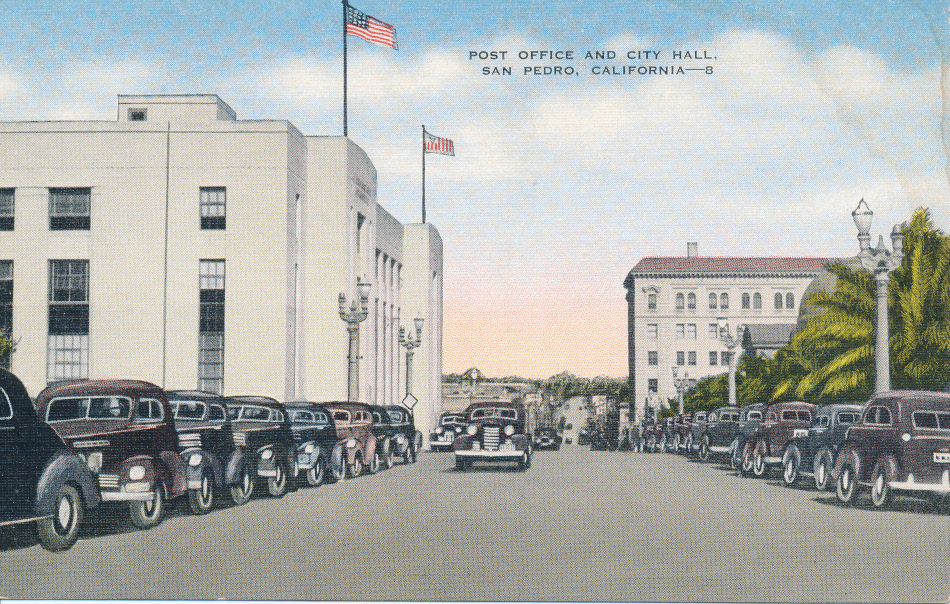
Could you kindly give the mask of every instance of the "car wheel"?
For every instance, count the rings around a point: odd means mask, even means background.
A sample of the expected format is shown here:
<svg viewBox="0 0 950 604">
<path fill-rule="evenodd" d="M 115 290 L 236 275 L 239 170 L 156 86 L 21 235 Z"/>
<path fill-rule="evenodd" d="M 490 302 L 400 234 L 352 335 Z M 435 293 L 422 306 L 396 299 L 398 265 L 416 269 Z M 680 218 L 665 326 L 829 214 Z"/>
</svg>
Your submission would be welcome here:
<svg viewBox="0 0 950 604">
<path fill-rule="evenodd" d="M 733 469 L 741 471 L 742 461 L 742 446 L 739 439 L 737 438 L 732 441 L 730 448 L 730 464 Z"/>
<path fill-rule="evenodd" d="M 383 444 L 383 461 L 387 469 L 392 468 L 395 464 L 394 453 L 392 447 L 391 441 L 388 437 Z"/>
<path fill-rule="evenodd" d="M 756 447 L 753 454 L 753 469 L 752 467 L 753 475 L 757 478 L 762 478 L 766 476 L 768 472 L 768 466 L 765 460 L 765 454 L 761 447 Z"/>
<path fill-rule="evenodd" d="M 672 446 L 672 452 L 676 453 L 679 451 L 681 439 L 679 434 L 677 434 L 673 437 Z"/>
<path fill-rule="evenodd" d="M 658 451 L 661 452 L 665 452 L 667 449 L 667 438 L 665 434 L 660 437 L 660 438 L 658 446 Z"/>
<path fill-rule="evenodd" d="M 371 462 L 367 466 L 367 470 L 369 474 L 375 474 L 379 471 L 381 464 L 380 456 L 377 450 L 373 455 Z"/>
<path fill-rule="evenodd" d="M 842 466 L 836 485 L 836 491 L 839 501 L 846 504 L 851 504 L 855 502 L 858 489 L 857 482 L 854 469 L 849 463 Z"/>
<path fill-rule="evenodd" d="M 55 496 L 52 516 L 38 520 L 36 525 L 39 539 L 43 548 L 49 551 L 61 551 L 70 548 L 77 540 L 84 513 L 83 503 L 77 490 L 72 485 L 62 485 Z"/>
<path fill-rule="evenodd" d="M 408 443 L 406 449 L 404 456 L 404 463 L 409 464 L 416 462 L 416 454 L 413 445 L 410 443 Z"/>
<path fill-rule="evenodd" d="M 820 491 L 826 490 L 829 486 L 831 471 L 833 465 L 831 453 L 828 449 L 823 449 L 817 454 L 814 466 L 814 481 L 816 489 Z"/>
<path fill-rule="evenodd" d="M 530 456 L 527 451 L 524 451 L 521 457 L 518 462 L 518 469 L 523 471 L 527 469 L 530 465 Z"/>
<path fill-rule="evenodd" d="M 154 484 L 154 496 L 151 500 L 139 502 L 135 501 L 129 503 L 130 515 L 132 521 L 135 526 L 141 529 L 148 529 L 158 525 L 161 521 L 164 510 L 164 501 L 162 485 L 159 483 Z"/>
<path fill-rule="evenodd" d="M 888 476 L 886 460 L 879 460 L 876 464 L 872 474 L 871 497 L 872 502 L 875 507 L 880 508 L 886 507 L 890 502 L 892 498 L 892 490 L 888 483 Z"/>
<path fill-rule="evenodd" d="M 314 467 L 306 471 L 306 478 L 309 485 L 314 487 L 319 486 L 323 483 L 325 475 L 325 462 L 322 456 L 317 459 Z"/>
<path fill-rule="evenodd" d="M 749 476 L 751 475 L 754 463 L 753 456 L 753 451 L 749 443 L 746 443 L 742 450 L 742 455 L 741 459 L 740 472 L 743 476 Z"/>
<path fill-rule="evenodd" d="M 238 483 L 230 486 L 230 492 L 232 500 L 235 505 L 242 505 L 248 502 L 253 494 L 254 486 L 254 482 L 246 467 L 241 472 Z"/>
<path fill-rule="evenodd" d="M 704 435 L 700 442 L 698 454 L 699 459 L 704 462 L 708 461 L 710 457 L 710 442 L 708 436 Z"/>
<path fill-rule="evenodd" d="M 684 444 L 685 454 L 690 458 L 693 454 L 692 448 L 693 443 L 693 439 L 692 434 L 688 434 L 685 439 Z"/>
<path fill-rule="evenodd" d="M 338 482 L 343 480 L 346 476 L 347 462 L 346 464 L 345 454 L 343 454 L 340 459 L 339 464 L 329 465 L 329 474 L 332 481 Z"/>
<path fill-rule="evenodd" d="M 199 489 L 190 489 L 188 492 L 188 499 L 191 512 L 196 515 L 206 514 L 212 509 L 214 501 L 214 489 L 213 478 L 209 469 L 204 467 L 201 476 Z"/>
<path fill-rule="evenodd" d="M 283 496 L 287 491 L 287 474 L 281 463 L 276 463 L 275 466 L 276 476 L 270 477 L 267 478 L 267 485 L 269 494 L 273 497 L 278 498 Z"/>
<path fill-rule="evenodd" d="M 797 481 L 799 474 L 800 456 L 796 447 L 790 447 L 784 456 L 783 465 L 783 480 L 786 486 L 793 486 Z"/>
<path fill-rule="evenodd" d="M 353 463 L 349 465 L 348 472 L 348 478 L 354 478 L 359 477 L 363 471 L 363 463 L 361 457 L 357 454 L 354 458 Z"/>
</svg>

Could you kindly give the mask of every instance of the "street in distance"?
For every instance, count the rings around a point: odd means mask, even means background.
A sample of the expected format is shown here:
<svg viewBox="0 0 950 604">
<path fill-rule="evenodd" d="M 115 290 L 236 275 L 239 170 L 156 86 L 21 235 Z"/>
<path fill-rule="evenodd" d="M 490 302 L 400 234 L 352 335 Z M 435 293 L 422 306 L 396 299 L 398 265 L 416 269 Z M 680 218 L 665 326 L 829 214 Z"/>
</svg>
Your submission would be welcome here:
<svg viewBox="0 0 950 604">
<path fill-rule="evenodd" d="M 515 52 L 506 50 L 471 50 L 468 57 L 470 61 L 492 62 L 481 66 L 482 75 L 496 76 L 527 75 L 557 75 L 578 76 L 587 69 L 593 75 L 685 75 L 692 72 L 711 74 L 715 71 L 710 63 L 718 58 L 708 50 L 663 51 L 659 50 L 630 50 L 624 55 L 627 60 L 640 62 L 635 64 L 617 64 L 618 52 L 610 50 L 587 51 L 581 54 L 571 50 L 524 50 Z M 575 66 L 574 61 L 583 61 L 590 66 Z M 557 62 L 553 64 L 535 64 L 540 61 Z M 512 61 L 521 63 L 517 65 L 504 64 Z M 698 60 L 706 63 L 697 66 Z M 624 54 L 618 55 L 622 61 Z"/>
</svg>

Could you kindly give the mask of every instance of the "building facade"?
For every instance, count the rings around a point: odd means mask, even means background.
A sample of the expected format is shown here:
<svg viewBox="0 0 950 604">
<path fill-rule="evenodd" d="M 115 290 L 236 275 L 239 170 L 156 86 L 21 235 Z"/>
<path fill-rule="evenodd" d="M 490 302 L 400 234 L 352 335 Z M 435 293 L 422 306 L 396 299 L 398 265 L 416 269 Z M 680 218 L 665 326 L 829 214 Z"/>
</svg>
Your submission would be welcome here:
<svg viewBox="0 0 950 604">
<path fill-rule="evenodd" d="M 689 243 L 684 257 L 649 257 L 641 259 L 628 274 L 624 282 L 628 307 L 628 361 L 636 422 L 643 419 L 648 408 L 654 413 L 678 394 L 674 383 L 673 368 L 677 370 L 677 377 L 695 380 L 728 372 L 730 351 L 720 339 L 720 324 L 728 323 L 734 336 L 738 325 L 749 326 L 751 334 L 791 334 L 792 330 L 780 326 L 796 326 L 803 294 L 828 260 L 824 258 L 700 257 L 695 244 Z"/>
<path fill-rule="evenodd" d="M 399 224 L 376 200 L 376 171 L 365 152 L 344 137 L 305 136 L 287 121 L 237 120 L 234 110 L 215 95 L 119 96 L 117 121 L 0 123 L 0 271 L 9 308 L 4 320 L 18 344 L 9 364 L 34 394 L 51 382 L 79 378 L 118 377 L 145 379 L 167 388 L 194 388 L 227 394 L 263 394 L 282 400 L 341 400 L 347 396 L 349 338 L 339 314 L 339 294 L 356 301 L 358 279 L 370 284 L 366 319 L 360 324 L 358 400 L 396 404 L 404 398 L 404 366 L 398 338 L 400 322 L 417 315 L 425 317 L 424 342 L 417 353 L 425 361 L 413 364 L 417 400 L 435 412 L 441 407 L 442 243 L 434 226 Z"/>
</svg>

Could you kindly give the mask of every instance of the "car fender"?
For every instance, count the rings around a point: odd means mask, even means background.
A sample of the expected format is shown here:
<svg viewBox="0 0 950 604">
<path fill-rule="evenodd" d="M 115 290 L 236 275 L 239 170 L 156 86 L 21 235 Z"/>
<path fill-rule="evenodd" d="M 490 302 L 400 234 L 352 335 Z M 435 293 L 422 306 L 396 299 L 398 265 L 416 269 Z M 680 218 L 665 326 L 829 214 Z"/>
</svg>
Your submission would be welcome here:
<svg viewBox="0 0 950 604">
<path fill-rule="evenodd" d="M 786 447 L 782 457 L 782 462 L 783 466 L 787 463 L 790 458 L 794 457 L 796 462 L 796 466 L 800 468 L 802 458 L 801 447 L 801 443 L 797 441 L 791 441 Z"/>
<path fill-rule="evenodd" d="M 886 474 L 885 476 L 887 483 L 895 482 L 898 478 L 899 468 L 896 460 L 893 455 L 887 455 L 880 457 L 877 463 L 884 463 Z M 869 480 L 873 480 L 873 476 L 868 476 Z"/>
<path fill-rule="evenodd" d="M 299 457 L 301 454 L 306 456 L 308 465 L 313 466 L 319 462 L 322 452 L 320 445 L 314 442 L 309 442 L 298 446 L 295 454 Z M 307 444 L 312 444 L 314 447 L 313 451 L 309 454 L 304 453 L 304 449 Z"/>
<path fill-rule="evenodd" d="M 526 436 L 521 434 L 517 434 L 512 437 L 512 441 L 518 451 L 524 451 L 529 449 L 529 442 Z"/>
<path fill-rule="evenodd" d="M 37 484 L 35 509 L 37 516 L 49 516 L 53 514 L 56 494 L 62 485 L 68 483 L 77 487 L 87 509 L 94 508 L 100 503 L 98 486 L 89 470 L 77 456 L 64 452 L 60 452 L 54 456 L 45 468 Z"/>
<path fill-rule="evenodd" d="M 364 461 L 370 460 L 374 457 L 377 447 L 377 440 L 375 436 L 370 436 L 367 440 L 365 446 L 365 454 Z"/>
<path fill-rule="evenodd" d="M 341 441 L 336 444 L 333 449 L 330 458 L 330 463 L 331 467 L 337 467 L 343 462 L 344 458 L 344 453 L 345 441 Z"/>
<path fill-rule="evenodd" d="M 220 462 L 217 457 L 202 449 L 191 449 L 181 453 L 181 461 L 185 471 L 186 481 L 200 481 L 202 474 L 206 468 L 210 468 L 215 485 L 219 486 L 223 485 L 224 475 Z M 193 466 L 189 463 L 192 455 L 199 454 L 202 462 L 197 466 Z"/>
<path fill-rule="evenodd" d="M 167 497 L 170 499 L 177 497 L 186 493 L 187 489 L 184 470 L 181 457 L 177 452 L 169 451 L 162 451 L 160 454 L 160 461 L 157 467 L 158 473 L 165 487 Z"/>
<path fill-rule="evenodd" d="M 861 468 L 861 462 L 860 457 L 856 451 L 850 447 L 846 446 L 841 448 L 836 458 L 832 475 L 835 480 L 837 480 L 845 463 L 850 463 L 854 470 L 856 477 L 860 476 Z"/>
<path fill-rule="evenodd" d="M 245 467 L 245 459 L 243 453 L 237 449 L 233 451 L 228 462 L 225 474 L 225 480 L 228 485 L 240 484 L 241 480 L 241 475 Z"/>
</svg>

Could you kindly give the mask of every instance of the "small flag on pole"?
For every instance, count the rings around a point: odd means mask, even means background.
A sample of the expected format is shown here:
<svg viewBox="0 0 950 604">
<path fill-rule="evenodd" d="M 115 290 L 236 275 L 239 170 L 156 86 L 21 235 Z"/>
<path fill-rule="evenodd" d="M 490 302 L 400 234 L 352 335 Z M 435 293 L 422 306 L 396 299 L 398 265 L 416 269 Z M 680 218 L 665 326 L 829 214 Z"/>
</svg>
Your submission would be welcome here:
<svg viewBox="0 0 950 604">
<path fill-rule="evenodd" d="M 424 153 L 434 153 L 452 156 L 454 156 L 454 147 L 452 139 L 437 137 L 427 132 L 424 132 Z"/>
<path fill-rule="evenodd" d="M 370 42 L 395 49 L 398 49 L 395 32 L 392 26 L 362 12 L 346 4 L 346 30 L 348 34 L 356 36 Z"/>
</svg>

